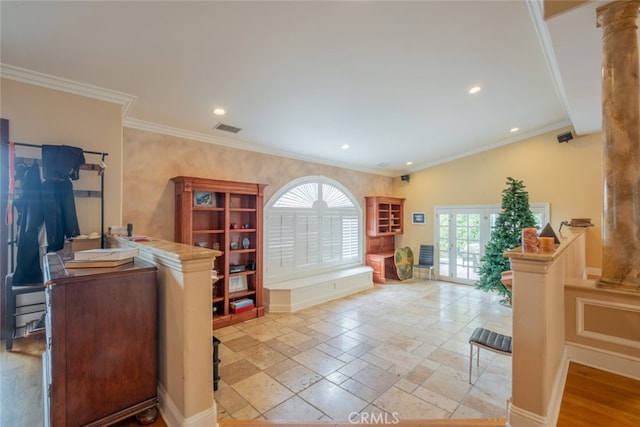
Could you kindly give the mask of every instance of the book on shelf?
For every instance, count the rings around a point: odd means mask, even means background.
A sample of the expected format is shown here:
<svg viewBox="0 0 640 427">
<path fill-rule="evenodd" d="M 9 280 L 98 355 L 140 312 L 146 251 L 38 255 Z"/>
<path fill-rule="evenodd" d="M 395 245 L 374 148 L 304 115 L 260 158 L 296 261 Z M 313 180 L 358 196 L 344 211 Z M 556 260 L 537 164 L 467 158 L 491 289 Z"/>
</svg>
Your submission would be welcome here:
<svg viewBox="0 0 640 427">
<path fill-rule="evenodd" d="M 235 314 L 238 314 L 244 312 L 249 311 L 255 308 L 254 304 L 253 304 L 237 308 L 231 307 L 231 312 Z"/>
<path fill-rule="evenodd" d="M 138 249 L 134 248 L 110 248 L 106 249 L 92 249 L 74 252 L 74 261 L 111 261 L 124 260 L 138 256 Z"/>
<path fill-rule="evenodd" d="M 130 263 L 134 261 L 133 257 L 123 259 L 119 260 L 69 260 L 64 262 L 65 268 L 96 268 L 115 267 Z"/>
<path fill-rule="evenodd" d="M 254 304 L 253 300 L 252 300 L 248 298 L 244 298 L 230 302 L 230 306 L 233 308 L 239 308 L 244 307 L 248 305 L 252 305 Z"/>
</svg>

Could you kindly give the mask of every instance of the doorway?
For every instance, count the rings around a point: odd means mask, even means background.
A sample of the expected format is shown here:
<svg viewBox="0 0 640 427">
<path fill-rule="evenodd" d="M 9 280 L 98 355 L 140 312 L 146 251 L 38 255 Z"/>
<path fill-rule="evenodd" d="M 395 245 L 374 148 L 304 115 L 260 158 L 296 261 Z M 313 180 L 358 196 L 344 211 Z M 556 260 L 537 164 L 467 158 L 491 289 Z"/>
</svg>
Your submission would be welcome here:
<svg viewBox="0 0 640 427">
<path fill-rule="evenodd" d="M 484 248 L 490 239 L 493 228 L 502 208 L 499 205 L 477 206 L 436 207 L 436 226 L 435 235 L 437 258 L 437 275 L 439 279 L 463 284 L 474 285 L 480 278 L 479 274 Z M 539 230 L 548 221 L 549 203 L 538 203 L 529 205 L 536 220 L 536 226 Z"/>
</svg>

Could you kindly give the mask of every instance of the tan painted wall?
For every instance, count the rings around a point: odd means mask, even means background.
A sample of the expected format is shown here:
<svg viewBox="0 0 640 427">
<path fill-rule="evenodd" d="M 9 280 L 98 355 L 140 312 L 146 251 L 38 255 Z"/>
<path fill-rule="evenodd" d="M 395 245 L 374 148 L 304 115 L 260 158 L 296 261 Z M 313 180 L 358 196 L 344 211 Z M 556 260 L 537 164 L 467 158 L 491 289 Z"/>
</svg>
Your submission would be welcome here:
<svg viewBox="0 0 640 427">
<path fill-rule="evenodd" d="M 561 221 L 586 217 L 591 218 L 595 226 L 588 229 L 586 239 L 587 251 L 586 264 L 588 268 L 600 268 L 602 255 L 601 224 L 603 197 L 601 146 L 601 134 L 594 134 L 576 138 L 567 143 L 559 144 L 556 137 L 560 130 L 508 145 L 412 173 L 408 184 L 394 178 L 394 194 L 407 199 L 405 203 L 405 234 L 396 240 L 396 246 L 410 246 L 416 254 L 421 243 L 434 243 L 434 208 L 439 205 L 500 204 L 507 177 L 511 176 L 524 182 L 531 203 L 550 202 L 550 223 L 557 233 Z M 427 225 L 411 225 L 411 212 L 427 212 Z"/>
<path fill-rule="evenodd" d="M 387 194 L 391 192 L 392 178 L 364 173 L 297 160 L 247 151 L 128 128 L 124 128 L 124 192 L 123 223 L 134 223 L 134 231 L 166 240 L 173 240 L 174 230 L 174 186 L 170 178 L 181 175 L 236 181 L 263 183 L 268 185 L 265 189 L 265 202 L 284 185 L 297 178 L 312 175 L 322 175 L 337 181 L 346 187 L 359 201 L 364 213 L 364 196 L 372 194 Z"/>
<path fill-rule="evenodd" d="M 67 145 L 75 146 L 92 151 L 108 152 L 105 162 L 108 166 L 105 175 L 105 224 L 119 224 L 122 204 L 122 110 L 120 105 L 62 92 L 6 79 L 0 79 L 1 101 L 1 117 L 9 120 L 9 138 L 13 141 L 36 144 Z M 100 231 L 100 198 L 76 198 L 76 205 L 81 233 L 87 234 L 93 231 Z M 81 180 L 73 182 L 74 189 L 100 190 L 100 182 L 97 173 L 90 171 L 81 171 Z M 39 155 L 39 149 L 17 149 L 17 155 Z M 99 163 L 100 156 L 88 154 L 84 156 L 87 163 Z"/>
</svg>

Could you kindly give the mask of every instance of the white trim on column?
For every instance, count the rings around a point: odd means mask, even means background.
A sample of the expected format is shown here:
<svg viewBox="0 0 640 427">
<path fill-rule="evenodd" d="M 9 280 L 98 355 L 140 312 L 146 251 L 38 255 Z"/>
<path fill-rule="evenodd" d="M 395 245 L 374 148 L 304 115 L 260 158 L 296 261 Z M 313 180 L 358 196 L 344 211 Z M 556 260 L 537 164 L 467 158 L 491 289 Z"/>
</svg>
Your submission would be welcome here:
<svg viewBox="0 0 640 427">
<path fill-rule="evenodd" d="M 520 408 L 511 403 L 509 406 L 507 426 L 520 427 L 533 427 L 550 426 L 547 418 Z"/>
<path fill-rule="evenodd" d="M 162 417 L 168 427 L 217 427 L 217 410 L 215 400 L 213 399 L 213 405 L 208 409 L 194 416 L 185 419 L 177 407 L 161 384 L 158 384 L 157 390 L 160 403 L 159 408 Z"/>
</svg>

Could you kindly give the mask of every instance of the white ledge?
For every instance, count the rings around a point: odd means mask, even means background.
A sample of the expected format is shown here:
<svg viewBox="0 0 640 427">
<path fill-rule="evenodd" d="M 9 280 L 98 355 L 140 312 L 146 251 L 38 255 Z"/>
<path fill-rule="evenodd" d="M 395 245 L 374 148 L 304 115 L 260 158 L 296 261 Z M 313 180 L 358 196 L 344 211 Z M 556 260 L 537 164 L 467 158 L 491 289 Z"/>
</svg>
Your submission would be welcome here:
<svg viewBox="0 0 640 427">
<path fill-rule="evenodd" d="M 373 268 L 366 266 L 359 266 L 342 270 L 334 271 L 311 276 L 274 283 L 264 285 L 265 309 L 269 312 L 291 312 L 353 294 L 373 287 Z"/>
<path fill-rule="evenodd" d="M 220 251 L 183 244 L 164 240 L 130 241 L 128 238 L 119 236 L 109 236 L 109 247 L 125 247 L 136 248 L 139 250 L 141 258 L 164 265 L 178 271 L 190 271 L 194 269 L 197 271 L 204 269 L 199 263 L 206 263 L 206 268 L 211 269 L 212 259 L 221 255 Z"/>
<path fill-rule="evenodd" d="M 558 233 L 558 237 L 561 243 L 556 247 L 554 251 L 544 252 L 523 252 L 522 248 L 518 247 L 508 251 L 504 252 L 503 256 L 512 259 L 539 262 L 550 262 L 559 258 L 562 254 L 571 244 L 576 238 L 585 232 L 585 227 L 572 227 Z"/>
</svg>

